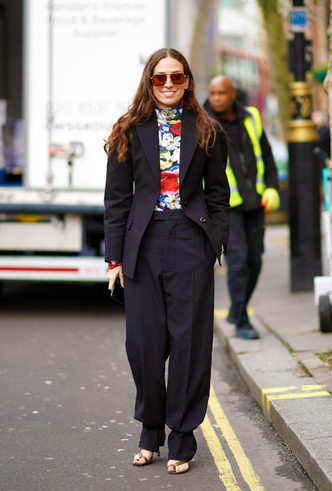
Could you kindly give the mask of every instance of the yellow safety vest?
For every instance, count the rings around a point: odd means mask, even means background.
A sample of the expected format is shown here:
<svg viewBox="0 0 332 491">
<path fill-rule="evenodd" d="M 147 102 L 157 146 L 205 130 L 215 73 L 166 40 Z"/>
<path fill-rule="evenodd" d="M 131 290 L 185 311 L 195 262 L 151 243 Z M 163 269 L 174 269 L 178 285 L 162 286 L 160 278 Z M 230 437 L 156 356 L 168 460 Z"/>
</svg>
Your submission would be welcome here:
<svg viewBox="0 0 332 491">
<path fill-rule="evenodd" d="M 260 142 L 260 138 L 262 134 L 263 130 L 261 118 L 258 109 L 252 106 L 245 108 L 250 114 L 244 118 L 243 122 L 252 144 L 254 153 L 256 160 L 256 167 L 257 171 L 256 176 L 256 190 L 257 194 L 262 195 L 265 188 L 264 176 L 265 170 Z M 229 157 L 228 160 L 226 170 L 226 175 L 227 175 L 231 193 L 230 200 L 230 206 L 233 207 L 241 205 L 243 203 L 243 199 L 239 192 L 235 175 L 231 167 Z"/>
</svg>

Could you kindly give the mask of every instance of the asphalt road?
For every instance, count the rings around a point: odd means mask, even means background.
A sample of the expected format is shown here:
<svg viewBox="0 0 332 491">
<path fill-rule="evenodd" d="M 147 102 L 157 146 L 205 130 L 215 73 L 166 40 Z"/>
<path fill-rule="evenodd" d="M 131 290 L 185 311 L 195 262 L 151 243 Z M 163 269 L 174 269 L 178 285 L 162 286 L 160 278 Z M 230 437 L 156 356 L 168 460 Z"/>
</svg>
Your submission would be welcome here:
<svg viewBox="0 0 332 491">
<path fill-rule="evenodd" d="M 167 454 L 164 446 L 160 459 L 155 456 L 153 464 L 142 468 L 132 467 L 131 462 L 137 447 L 140 425 L 132 419 L 135 390 L 124 349 L 124 309 L 110 300 L 106 285 L 91 286 L 48 284 L 7 284 L 3 290 L 0 305 L 0 491 L 20 491 L 151 490 L 171 489 L 176 490 L 275 490 L 291 491 L 315 489 L 306 475 L 286 446 L 267 423 L 254 400 L 249 395 L 236 370 L 216 338 L 214 346 L 212 383 L 216 398 L 211 398 L 208 413 L 208 423 L 195 431 L 199 448 L 189 473 L 182 476 L 169 476 L 166 471 Z"/>
</svg>

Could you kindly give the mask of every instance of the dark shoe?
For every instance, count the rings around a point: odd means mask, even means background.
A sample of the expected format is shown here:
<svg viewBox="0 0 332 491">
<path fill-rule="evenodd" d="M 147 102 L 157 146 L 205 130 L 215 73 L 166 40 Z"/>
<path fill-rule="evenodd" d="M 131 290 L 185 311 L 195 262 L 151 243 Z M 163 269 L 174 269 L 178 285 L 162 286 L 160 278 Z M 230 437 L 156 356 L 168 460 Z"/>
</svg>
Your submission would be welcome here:
<svg viewBox="0 0 332 491">
<path fill-rule="evenodd" d="M 246 340 L 250 340 L 259 339 L 259 335 L 258 333 L 250 323 L 245 324 L 240 326 L 236 326 L 236 330 L 237 336 L 241 338 Z"/>
<path fill-rule="evenodd" d="M 164 446 L 166 437 L 166 433 L 164 429 L 164 431 L 162 437 L 160 441 L 159 446 Z"/>
<path fill-rule="evenodd" d="M 232 324 L 235 324 L 235 319 L 231 314 L 229 311 L 227 318 L 226 317 L 226 321 Z"/>
</svg>

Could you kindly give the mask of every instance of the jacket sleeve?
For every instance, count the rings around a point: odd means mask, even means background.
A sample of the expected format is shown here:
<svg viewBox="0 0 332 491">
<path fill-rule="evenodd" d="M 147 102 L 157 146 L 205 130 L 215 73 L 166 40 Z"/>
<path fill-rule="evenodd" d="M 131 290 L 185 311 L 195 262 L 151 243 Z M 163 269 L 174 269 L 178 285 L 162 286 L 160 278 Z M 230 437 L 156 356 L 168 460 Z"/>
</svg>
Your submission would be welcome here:
<svg viewBox="0 0 332 491">
<path fill-rule="evenodd" d="M 277 170 L 271 148 L 270 144 L 266 135 L 265 131 L 263 130 L 260 140 L 261 147 L 262 151 L 262 157 L 264 162 L 265 170 L 265 181 L 266 187 L 271 188 L 279 189 L 278 182 L 278 177 Z"/>
<path fill-rule="evenodd" d="M 105 255 L 105 261 L 111 261 L 113 260 L 122 261 L 123 247 L 127 221 L 130 210 L 133 197 L 133 177 L 131 153 L 131 145 L 129 144 L 126 161 L 121 163 L 118 159 L 118 152 L 114 149 L 108 159 L 104 199 L 104 221 Z"/>
<path fill-rule="evenodd" d="M 204 176 L 204 185 L 205 200 L 209 215 L 220 227 L 222 231 L 223 243 L 225 249 L 226 249 L 229 233 L 230 209 L 229 201 L 230 197 L 230 191 L 228 181 L 226 174 L 226 169 L 228 154 L 228 148 L 227 139 L 224 131 L 218 125 L 215 145 L 209 150 L 210 155 L 207 159 Z"/>
</svg>

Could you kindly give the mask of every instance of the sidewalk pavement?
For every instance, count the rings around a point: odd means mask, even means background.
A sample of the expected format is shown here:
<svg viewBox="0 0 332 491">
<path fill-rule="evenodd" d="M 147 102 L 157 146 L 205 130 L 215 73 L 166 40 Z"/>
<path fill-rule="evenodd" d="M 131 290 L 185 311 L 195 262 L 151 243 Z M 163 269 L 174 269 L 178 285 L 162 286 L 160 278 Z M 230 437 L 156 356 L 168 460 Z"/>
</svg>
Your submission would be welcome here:
<svg viewBox="0 0 332 491">
<path fill-rule="evenodd" d="M 215 317 L 216 333 L 226 346 L 251 392 L 261 407 L 264 414 L 296 457 L 320 491 L 332 491 L 332 371 L 318 358 L 318 354 L 332 349 L 332 333 L 322 333 L 319 328 L 318 310 L 314 303 L 314 292 L 290 293 L 289 229 L 287 225 L 272 225 L 267 227 L 265 238 L 265 252 L 263 258 L 263 267 L 257 288 L 250 302 L 250 320 L 260 334 L 260 339 L 247 341 L 236 337 L 234 325 L 230 324 L 225 320 L 229 300 L 226 283 L 226 276 L 216 270 L 216 306 Z"/>
</svg>

